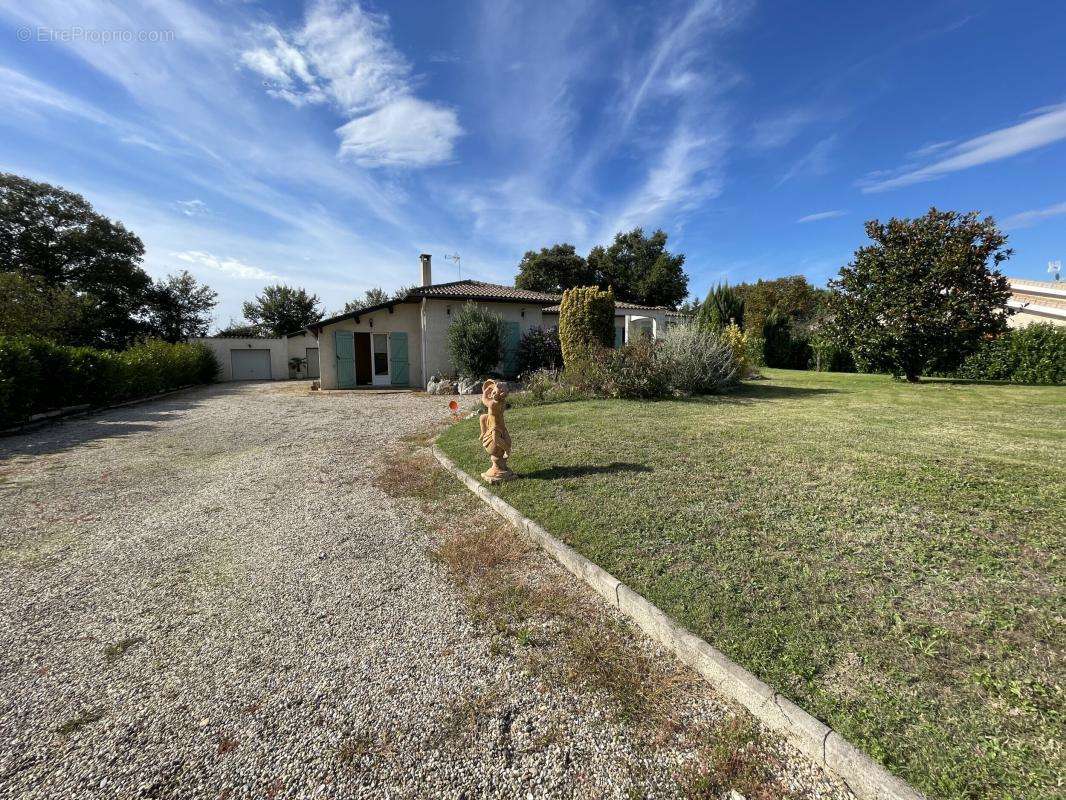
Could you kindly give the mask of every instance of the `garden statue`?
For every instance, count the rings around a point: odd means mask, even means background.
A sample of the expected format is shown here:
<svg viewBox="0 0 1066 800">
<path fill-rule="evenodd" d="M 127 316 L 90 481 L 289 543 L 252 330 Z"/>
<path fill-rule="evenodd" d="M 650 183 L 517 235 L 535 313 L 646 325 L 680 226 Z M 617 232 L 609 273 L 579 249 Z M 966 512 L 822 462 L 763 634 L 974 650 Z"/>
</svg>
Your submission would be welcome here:
<svg viewBox="0 0 1066 800">
<path fill-rule="evenodd" d="M 491 468 L 480 476 L 488 483 L 495 484 L 513 478 L 514 474 L 507 465 L 511 447 L 511 442 L 509 434 L 504 423 L 505 400 L 507 395 L 506 383 L 490 379 L 483 382 L 482 401 L 487 411 L 479 416 L 481 443 L 490 456 L 492 463 Z"/>
</svg>

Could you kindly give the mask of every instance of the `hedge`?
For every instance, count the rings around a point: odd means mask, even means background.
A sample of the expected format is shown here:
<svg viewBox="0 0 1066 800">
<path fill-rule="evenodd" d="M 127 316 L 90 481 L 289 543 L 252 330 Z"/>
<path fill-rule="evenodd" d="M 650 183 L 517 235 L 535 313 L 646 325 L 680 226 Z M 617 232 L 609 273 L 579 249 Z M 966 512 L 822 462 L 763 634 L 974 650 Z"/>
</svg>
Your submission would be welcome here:
<svg viewBox="0 0 1066 800">
<path fill-rule="evenodd" d="M 559 326 L 559 335 L 563 360 L 567 367 L 588 356 L 590 349 L 598 345 L 609 348 L 614 346 L 614 327 L 615 305 L 613 289 L 604 290 L 593 287 L 575 287 L 564 291 L 560 305 Z"/>
<path fill-rule="evenodd" d="M 1038 323 L 1022 328 L 1013 329 L 993 340 L 983 342 L 974 353 L 967 357 L 956 373 L 958 377 L 979 380 L 996 380 L 1027 384 L 1066 384 L 1066 327 L 1052 325 L 1048 323 Z"/>
<path fill-rule="evenodd" d="M 7 427 L 27 421 L 32 415 L 69 406 L 86 404 L 97 406 L 148 396 L 188 385 L 212 382 L 218 377 L 219 365 L 211 351 L 201 344 L 171 344 L 154 340 L 121 352 L 106 351 L 85 347 L 68 347 L 33 336 L 0 336 L 0 427 Z"/>
</svg>

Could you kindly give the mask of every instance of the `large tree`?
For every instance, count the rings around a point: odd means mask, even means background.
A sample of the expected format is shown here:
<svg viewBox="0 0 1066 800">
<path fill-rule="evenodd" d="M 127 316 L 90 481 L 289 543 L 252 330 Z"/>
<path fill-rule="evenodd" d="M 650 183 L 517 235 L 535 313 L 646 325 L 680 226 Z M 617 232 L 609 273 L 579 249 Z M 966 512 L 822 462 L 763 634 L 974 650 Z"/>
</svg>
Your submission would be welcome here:
<svg viewBox="0 0 1066 800">
<path fill-rule="evenodd" d="M 252 301 L 246 301 L 243 305 L 243 313 L 248 322 L 265 332 L 269 336 L 280 337 L 304 328 L 321 320 L 323 316 L 320 306 L 320 300 L 317 295 L 309 294 L 305 289 L 279 284 L 265 287 L 262 293 Z"/>
<path fill-rule="evenodd" d="M 140 316 L 145 307 L 152 281 L 140 265 L 144 252 L 142 241 L 120 224 L 98 214 L 84 198 L 61 188 L 8 173 L 0 173 L 0 272 L 17 274 L 35 280 L 52 289 L 63 289 L 77 296 L 84 303 L 80 329 L 69 334 L 72 343 L 118 348 L 125 347 L 142 333 Z"/>
<path fill-rule="evenodd" d="M 596 277 L 585 258 L 577 254 L 574 245 L 565 243 L 543 248 L 539 251 L 527 251 L 520 262 L 515 283 L 516 287 L 528 290 L 561 294 L 565 289 L 595 284 Z"/>
<path fill-rule="evenodd" d="M 683 268 L 685 258 L 683 254 L 672 255 L 666 248 L 668 234 L 658 229 L 648 238 L 640 227 L 630 231 L 617 234 L 612 244 L 606 248 L 598 246 L 591 250 L 587 260 L 589 268 L 594 272 L 596 284 L 604 288 L 613 288 L 616 299 L 646 305 L 675 307 L 686 297 L 688 290 L 688 277 Z"/>
<path fill-rule="evenodd" d="M 212 320 L 211 312 L 217 304 L 217 293 L 205 285 L 200 285 L 189 272 L 184 270 L 179 273 L 168 275 L 166 279 L 155 282 L 150 293 L 148 317 L 148 327 L 151 335 L 169 342 L 179 342 L 205 335 Z"/>
<path fill-rule="evenodd" d="M 813 287 L 802 274 L 768 280 L 760 279 L 753 284 L 743 283 L 734 288 L 744 301 L 745 311 L 745 320 L 743 328 L 760 336 L 766 319 L 773 311 L 802 326 L 815 320 L 824 301 L 826 290 Z"/>
<path fill-rule="evenodd" d="M 12 272 L 6 273 L 0 272 L 0 335 L 35 335 L 65 343 L 76 342 L 85 337 L 85 320 L 90 309 L 88 300 L 63 287 L 50 286 L 40 278 L 28 277 Z"/>
<path fill-rule="evenodd" d="M 965 214 L 933 208 L 925 215 L 914 219 L 891 219 L 886 225 L 875 219 L 866 223 L 866 232 L 873 243 L 856 251 L 853 262 L 842 268 L 838 278 L 830 282 L 829 316 L 858 361 L 868 368 L 885 369 L 912 382 L 930 370 L 951 370 L 985 338 L 1002 332 L 1007 328 L 1009 284 L 997 267 L 1013 253 L 1006 245 L 1007 237 L 999 231 L 991 216 L 981 219 L 975 211 Z"/>
</svg>

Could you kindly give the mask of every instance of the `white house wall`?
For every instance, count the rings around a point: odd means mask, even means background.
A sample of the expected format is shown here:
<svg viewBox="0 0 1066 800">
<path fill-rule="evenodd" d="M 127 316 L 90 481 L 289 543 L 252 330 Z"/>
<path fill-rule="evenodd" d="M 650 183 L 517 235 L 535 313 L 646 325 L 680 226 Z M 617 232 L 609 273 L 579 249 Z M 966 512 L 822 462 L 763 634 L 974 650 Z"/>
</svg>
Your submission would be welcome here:
<svg viewBox="0 0 1066 800">
<path fill-rule="evenodd" d="M 337 370 L 334 332 L 346 331 L 385 334 L 393 332 L 404 332 L 408 334 L 408 342 L 410 366 L 409 378 L 411 387 L 420 387 L 425 385 L 422 375 L 421 366 L 422 347 L 421 340 L 420 307 L 418 303 L 401 303 L 394 306 L 391 313 L 386 309 L 360 316 L 358 324 L 352 317 L 324 327 L 317 341 L 320 359 L 320 381 L 323 389 L 337 389 Z"/>
<path fill-rule="evenodd" d="M 454 376 L 455 370 L 450 357 L 448 345 L 448 330 L 455 314 L 465 305 L 466 301 L 460 300 L 451 301 L 436 299 L 424 301 L 424 311 L 425 375 L 430 376 L 437 374 Z M 543 323 L 541 307 L 535 304 L 491 302 L 475 304 L 498 315 L 505 321 L 518 322 L 522 336 L 531 328 L 541 327 Z M 412 368 L 416 360 L 412 354 Z"/>
</svg>

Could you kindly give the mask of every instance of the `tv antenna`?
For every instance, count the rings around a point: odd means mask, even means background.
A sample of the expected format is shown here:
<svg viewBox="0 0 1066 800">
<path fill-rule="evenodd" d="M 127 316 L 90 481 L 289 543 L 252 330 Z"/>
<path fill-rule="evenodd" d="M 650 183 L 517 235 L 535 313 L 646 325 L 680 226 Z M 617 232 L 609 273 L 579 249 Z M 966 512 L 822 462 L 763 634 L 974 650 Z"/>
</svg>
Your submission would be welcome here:
<svg viewBox="0 0 1066 800">
<path fill-rule="evenodd" d="M 1062 263 L 1061 260 L 1048 261 L 1048 266 L 1047 273 L 1054 275 L 1053 280 L 1057 281 L 1060 280 L 1060 276 Z"/>
<path fill-rule="evenodd" d="M 460 263 L 461 257 L 457 252 L 453 254 L 445 254 L 444 257 L 447 260 L 455 261 L 457 269 L 457 279 L 461 279 L 461 267 Z"/>
</svg>

